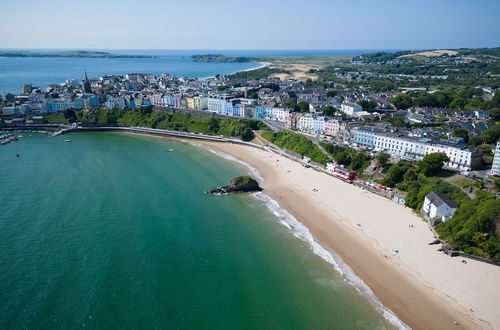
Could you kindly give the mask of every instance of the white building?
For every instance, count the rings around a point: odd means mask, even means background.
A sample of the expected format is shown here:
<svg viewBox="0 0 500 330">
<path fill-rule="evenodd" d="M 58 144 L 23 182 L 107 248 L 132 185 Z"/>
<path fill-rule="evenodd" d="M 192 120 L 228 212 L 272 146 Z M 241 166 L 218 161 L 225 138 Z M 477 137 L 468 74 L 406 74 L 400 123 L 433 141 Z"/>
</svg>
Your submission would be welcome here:
<svg viewBox="0 0 500 330">
<path fill-rule="evenodd" d="M 435 226 L 437 223 L 446 221 L 452 217 L 458 207 L 457 203 L 449 199 L 448 194 L 438 194 L 431 192 L 425 196 L 424 203 L 422 207 L 422 212 L 424 216 L 428 219 L 431 226 Z"/>
<path fill-rule="evenodd" d="M 450 160 L 446 165 L 448 167 L 466 171 L 476 168 L 481 165 L 481 154 L 475 150 L 465 146 L 444 142 L 435 142 L 427 138 L 414 138 L 401 134 L 396 134 L 364 127 L 360 127 L 352 131 L 353 141 L 358 144 L 374 149 L 376 151 L 385 152 L 394 157 L 412 160 L 421 160 L 426 154 L 442 152 L 446 154 Z"/>
<path fill-rule="evenodd" d="M 302 131 L 309 132 L 311 132 L 313 128 L 313 124 L 314 118 L 312 114 L 311 113 L 307 113 L 300 117 L 298 121 L 297 128 Z"/>
<path fill-rule="evenodd" d="M 341 108 L 340 110 L 348 115 L 353 116 L 355 113 L 360 112 L 362 111 L 362 107 L 358 104 L 357 104 L 350 102 L 344 102 L 343 104 L 342 102 Z"/>
<path fill-rule="evenodd" d="M 110 109 L 125 109 L 126 105 L 125 100 L 124 98 L 120 97 L 107 96 L 107 99 L 104 105 L 105 105 L 105 108 Z"/>
<path fill-rule="evenodd" d="M 290 111 L 284 108 L 272 108 L 270 115 L 271 118 L 268 119 L 279 121 L 286 123 L 288 119 L 288 115 L 290 114 Z"/>
<path fill-rule="evenodd" d="M 496 149 L 492 165 L 491 171 L 491 175 L 500 175 L 500 140 L 498 143 L 497 141 Z"/>
<path fill-rule="evenodd" d="M 313 122 L 312 133 L 321 135 L 324 134 L 325 128 L 325 117 L 321 116 L 320 116 L 313 118 Z"/>
<path fill-rule="evenodd" d="M 227 95 L 212 95 L 207 98 L 207 107 L 208 111 L 216 112 L 216 113 L 228 115 L 228 114 L 232 114 L 233 110 L 233 104 L 230 99 L 231 97 Z"/>
</svg>

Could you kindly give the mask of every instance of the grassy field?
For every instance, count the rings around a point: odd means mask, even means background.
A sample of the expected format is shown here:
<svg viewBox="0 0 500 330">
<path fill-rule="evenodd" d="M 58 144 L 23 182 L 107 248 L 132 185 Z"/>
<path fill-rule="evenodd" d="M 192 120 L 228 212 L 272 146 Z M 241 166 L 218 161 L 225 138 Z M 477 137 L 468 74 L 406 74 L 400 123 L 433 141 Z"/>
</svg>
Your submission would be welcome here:
<svg viewBox="0 0 500 330">
<path fill-rule="evenodd" d="M 310 72 L 310 70 L 315 70 L 339 63 L 342 61 L 350 60 L 353 56 L 277 56 L 273 57 L 260 57 L 252 58 L 256 61 L 267 63 L 269 69 L 281 70 L 282 71 L 288 71 L 285 73 L 283 72 L 269 75 L 269 77 L 285 80 L 292 78 L 302 80 L 311 79 L 316 80 L 318 76 Z"/>
<path fill-rule="evenodd" d="M 255 58 L 259 61 L 264 62 L 269 62 L 275 65 L 300 64 L 307 65 L 319 66 L 324 67 L 324 66 L 333 65 L 339 61 L 350 60 L 352 56 L 343 56 L 285 56 L 267 57 L 263 57 Z"/>
<path fill-rule="evenodd" d="M 449 180 L 449 182 L 459 187 L 464 188 L 475 187 L 479 187 L 480 185 L 479 183 L 473 180 L 463 177 L 459 176 L 457 176 Z"/>
</svg>

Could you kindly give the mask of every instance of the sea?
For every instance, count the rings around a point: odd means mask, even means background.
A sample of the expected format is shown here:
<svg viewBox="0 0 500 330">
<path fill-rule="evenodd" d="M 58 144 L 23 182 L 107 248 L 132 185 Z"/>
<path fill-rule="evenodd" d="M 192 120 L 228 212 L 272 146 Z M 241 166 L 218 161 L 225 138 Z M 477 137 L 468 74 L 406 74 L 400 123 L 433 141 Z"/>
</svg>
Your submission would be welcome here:
<svg viewBox="0 0 500 330">
<path fill-rule="evenodd" d="M 73 133 L 49 138 L 48 134 L 23 132 L 24 138 L 0 147 L 0 329 L 7 329 L 381 329 L 405 328 L 404 324 L 380 304 L 367 287 L 334 252 L 323 249 L 303 225 L 263 193 L 220 196 L 206 195 L 204 191 L 227 184 L 233 176 L 251 174 L 258 177 L 258 173 L 229 157 L 177 140 L 120 133 Z"/>
<path fill-rule="evenodd" d="M 50 84 L 60 84 L 69 79 L 83 80 L 86 71 L 90 78 L 97 78 L 104 75 L 124 75 L 128 73 L 149 73 L 157 75 L 164 73 L 191 78 L 206 78 L 221 74 L 229 74 L 241 71 L 260 67 L 262 65 L 256 62 L 238 63 L 207 63 L 193 62 L 188 56 L 200 54 L 222 54 L 228 56 L 251 56 L 255 57 L 270 56 L 308 56 L 331 55 L 356 55 L 373 52 L 373 50 L 133 50 L 100 50 L 116 54 L 149 55 L 153 58 L 56 58 L 18 57 L 0 57 L 0 94 L 7 93 L 20 94 L 20 87 L 24 84 L 31 84 L 45 89 Z M 25 49 L 33 51 L 64 51 L 69 49 Z M 1 50 L 14 50 L 12 49 L 0 49 Z"/>
</svg>

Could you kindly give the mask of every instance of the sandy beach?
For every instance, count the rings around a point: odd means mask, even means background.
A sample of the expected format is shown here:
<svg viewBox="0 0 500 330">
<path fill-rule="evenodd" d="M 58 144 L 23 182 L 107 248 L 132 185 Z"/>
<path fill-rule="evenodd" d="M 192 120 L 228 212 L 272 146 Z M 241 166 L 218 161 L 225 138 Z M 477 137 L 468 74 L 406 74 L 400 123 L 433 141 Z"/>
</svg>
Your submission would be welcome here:
<svg viewBox="0 0 500 330">
<path fill-rule="evenodd" d="M 263 185 L 265 192 L 309 229 L 316 240 L 325 248 L 335 251 L 370 288 L 381 302 L 409 326 L 415 329 L 500 329 L 500 267 L 468 259 L 466 264 L 462 263 L 463 258 L 451 258 L 437 251 L 438 246 L 427 244 L 435 239 L 426 223 L 408 208 L 322 173 L 316 171 L 275 153 L 241 145 L 206 142 L 202 145 L 218 152 L 228 154 L 257 169 L 264 180 Z"/>
</svg>

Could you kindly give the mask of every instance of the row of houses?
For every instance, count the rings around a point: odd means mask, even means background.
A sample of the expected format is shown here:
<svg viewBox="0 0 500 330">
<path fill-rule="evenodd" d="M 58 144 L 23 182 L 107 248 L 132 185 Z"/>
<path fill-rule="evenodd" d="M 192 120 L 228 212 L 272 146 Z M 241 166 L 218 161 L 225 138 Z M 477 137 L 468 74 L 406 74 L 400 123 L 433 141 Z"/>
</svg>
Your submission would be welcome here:
<svg viewBox="0 0 500 330">
<path fill-rule="evenodd" d="M 317 116 L 311 113 L 296 113 L 290 113 L 287 119 L 287 127 L 292 129 L 296 129 L 311 134 L 322 135 L 337 136 L 339 131 L 347 129 L 346 123 L 330 117 L 324 116 Z"/>
<path fill-rule="evenodd" d="M 389 154 L 393 157 L 410 160 L 418 160 L 431 153 L 441 152 L 446 154 L 450 160 L 446 165 L 451 168 L 466 171 L 477 168 L 481 165 L 481 153 L 474 149 L 463 145 L 441 141 L 437 142 L 436 140 L 409 136 L 402 132 L 389 132 L 381 128 L 370 126 L 362 126 L 351 129 L 352 141 L 357 144 L 379 152 L 385 152 Z"/>
</svg>

